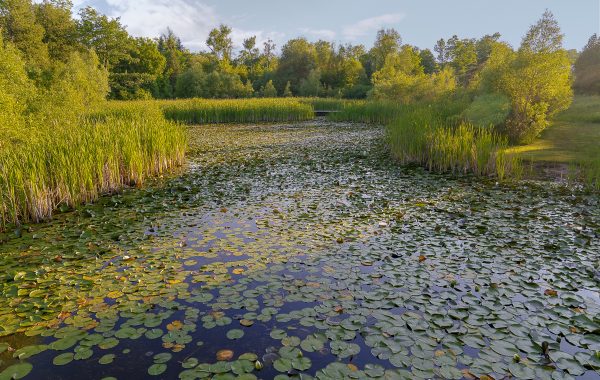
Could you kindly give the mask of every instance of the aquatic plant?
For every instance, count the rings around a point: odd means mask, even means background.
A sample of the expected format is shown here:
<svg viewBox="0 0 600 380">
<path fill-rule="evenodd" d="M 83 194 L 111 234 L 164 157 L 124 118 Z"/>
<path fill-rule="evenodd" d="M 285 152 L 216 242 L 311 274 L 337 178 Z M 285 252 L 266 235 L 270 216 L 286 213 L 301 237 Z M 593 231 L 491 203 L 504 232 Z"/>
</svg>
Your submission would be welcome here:
<svg viewBox="0 0 600 380">
<path fill-rule="evenodd" d="M 186 100 L 162 101 L 149 102 L 161 105 L 167 119 L 192 124 L 223 123 L 244 123 L 290 121 L 299 121 L 308 120 L 314 117 L 314 112 L 311 106 L 294 99 L 229 99 L 225 100 L 203 99 L 190 99 Z"/>
<path fill-rule="evenodd" d="M 4 226 L 8 223 L 38 222 L 49 218 L 58 207 L 68 208 L 95 200 L 100 194 L 112 192 L 128 185 L 140 186 L 148 176 L 162 173 L 183 163 L 186 146 L 186 136 L 182 127 L 165 119 L 158 107 L 134 103 L 113 105 L 100 112 L 84 116 L 74 121 L 68 119 L 63 123 L 44 123 L 34 119 L 21 128 L 4 128 L 11 133 L 3 133 L 0 139 L 0 225 Z"/>
</svg>

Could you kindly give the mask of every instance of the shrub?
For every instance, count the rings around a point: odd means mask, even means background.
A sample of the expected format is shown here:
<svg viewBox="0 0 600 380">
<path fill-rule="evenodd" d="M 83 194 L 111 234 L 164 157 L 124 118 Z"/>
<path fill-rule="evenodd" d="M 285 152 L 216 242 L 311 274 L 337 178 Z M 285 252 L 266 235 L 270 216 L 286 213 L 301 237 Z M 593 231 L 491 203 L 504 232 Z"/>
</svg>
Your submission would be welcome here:
<svg viewBox="0 0 600 380">
<path fill-rule="evenodd" d="M 476 97 L 462 115 L 465 120 L 474 125 L 484 127 L 500 127 L 504 125 L 510 114 L 511 108 L 510 99 L 506 96 L 502 94 L 485 94 Z"/>
</svg>

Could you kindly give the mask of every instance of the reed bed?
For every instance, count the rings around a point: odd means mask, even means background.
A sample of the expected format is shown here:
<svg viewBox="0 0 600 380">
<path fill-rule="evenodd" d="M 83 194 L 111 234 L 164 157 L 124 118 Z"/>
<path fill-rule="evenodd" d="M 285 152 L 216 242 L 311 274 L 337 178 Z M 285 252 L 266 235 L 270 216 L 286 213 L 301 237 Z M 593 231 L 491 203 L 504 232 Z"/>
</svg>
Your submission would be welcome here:
<svg viewBox="0 0 600 380">
<path fill-rule="evenodd" d="M 521 165 L 515 156 L 506 152 L 509 146 L 508 140 L 490 128 L 475 126 L 452 117 L 452 113 L 457 111 L 444 104 L 404 106 L 404 113 L 387 126 L 388 141 L 393 156 L 403 164 L 416 163 L 427 167 L 430 171 L 441 172 L 449 172 L 457 174 L 473 174 L 477 176 L 492 176 L 502 180 L 508 177 L 519 177 L 521 172 Z"/>
<path fill-rule="evenodd" d="M 304 98 L 296 98 L 302 103 L 307 104 L 311 106 L 316 111 L 341 111 L 350 106 L 354 104 L 361 103 L 365 103 L 358 100 L 354 100 L 331 98 L 306 97 Z"/>
<path fill-rule="evenodd" d="M 287 122 L 310 120 L 315 117 L 312 106 L 295 99 L 276 99 L 264 98 L 262 99 L 197 99 L 166 101 L 156 101 L 162 108 L 167 119 L 190 124 L 235 123 Z"/>
<path fill-rule="evenodd" d="M 583 182 L 588 189 L 596 191 L 600 191 L 600 147 L 594 151 L 590 152 L 588 158 L 581 160 L 577 165 L 580 171 Z"/>
<path fill-rule="evenodd" d="M 2 127 L 3 132 L 0 139 L 0 229 L 6 225 L 41 221 L 50 218 L 55 210 L 62 205 L 70 207 L 95 200 L 100 194 L 113 192 L 129 185 L 141 186 L 148 176 L 160 174 L 183 163 L 186 146 L 186 137 L 184 129 L 176 123 L 165 120 L 160 108 L 147 105 L 120 104 L 111 106 L 101 112 L 83 117 L 75 124 L 44 123 L 40 125 L 34 120 L 22 127 Z"/>
<path fill-rule="evenodd" d="M 393 102 L 381 101 L 374 102 L 372 101 L 352 101 L 345 104 L 343 108 L 338 113 L 333 113 L 329 116 L 331 121 L 346 121 L 379 124 L 388 124 L 395 120 L 399 117 L 407 110 L 408 106 L 401 105 Z"/>
</svg>

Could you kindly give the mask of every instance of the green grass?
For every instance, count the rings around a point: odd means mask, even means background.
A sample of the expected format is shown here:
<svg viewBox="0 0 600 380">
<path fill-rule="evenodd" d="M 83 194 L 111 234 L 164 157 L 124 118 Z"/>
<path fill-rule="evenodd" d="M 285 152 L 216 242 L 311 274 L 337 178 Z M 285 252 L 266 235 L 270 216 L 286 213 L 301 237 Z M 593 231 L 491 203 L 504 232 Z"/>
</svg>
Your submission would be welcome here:
<svg viewBox="0 0 600 380">
<path fill-rule="evenodd" d="M 182 163 L 186 147 L 185 131 L 177 124 L 166 120 L 157 106 L 121 103 L 108 105 L 103 111 L 80 118 L 78 122 L 52 123 L 46 124 L 34 119 L 23 128 L 3 126 L 4 132 L 0 138 L 0 229 L 7 225 L 41 221 L 50 218 L 57 208 L 64 205 L 70 207 L 95 200 L 102 193 L 112 192 L 129 185 L 141 185 L 148 176 L 162 173 Z"/>
<path fill-rule="evenodd" d="M 557 116 L 539 138 L 531 144 L 513 148 L 512 151 L 518 153 L 523 160 L 536 164 L 563 164 L 567 166 L 576 168 L 582 179 L 593 188 L 600 189 L 600 96 L 577 96 L 570 108 Z"/>
<path fill-rule="evenodd" d="M 314 111 L 311 105 L 295 99 L 240 99 L 228 100 L 197 99 L 166 101 L 149 101 L 140 103 L 148 103 L 159 104 L 163 110 L 166 118 L 172 120 L 192 124 L 227 123 L 248 123 L 302 121 L 312 119 L 314 115 Z"/>
</svg>

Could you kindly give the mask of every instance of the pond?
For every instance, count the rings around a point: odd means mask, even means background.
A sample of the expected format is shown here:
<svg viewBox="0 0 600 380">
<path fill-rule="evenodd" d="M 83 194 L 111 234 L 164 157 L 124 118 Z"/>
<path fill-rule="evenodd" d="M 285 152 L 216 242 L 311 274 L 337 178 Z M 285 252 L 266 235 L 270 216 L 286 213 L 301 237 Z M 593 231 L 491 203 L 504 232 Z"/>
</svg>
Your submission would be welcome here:
<svg viewBox="0 0 600 380">
<path fill-rule="evenodd" d="M 387 155 L 382 127 L 314 121 L 292 125 L 260 126 L 206 126 L 189 128 L 191 144 L 188 165 L 181 173 L 117 195 L 103 197 L 97 203 L 60 214 L 51 222 L 4 234 L 0 248 L 3 283 L 0 308 L 0 379 L 210 379 L 345 379 L 504 379 L 600 379 L 600 202 L 597 196 L 545 183 L 498 184 L 467 177 L 436 176 L 418 168 L 397 166 Z"/>
</svg>

